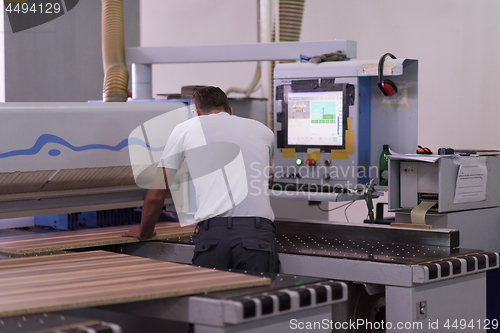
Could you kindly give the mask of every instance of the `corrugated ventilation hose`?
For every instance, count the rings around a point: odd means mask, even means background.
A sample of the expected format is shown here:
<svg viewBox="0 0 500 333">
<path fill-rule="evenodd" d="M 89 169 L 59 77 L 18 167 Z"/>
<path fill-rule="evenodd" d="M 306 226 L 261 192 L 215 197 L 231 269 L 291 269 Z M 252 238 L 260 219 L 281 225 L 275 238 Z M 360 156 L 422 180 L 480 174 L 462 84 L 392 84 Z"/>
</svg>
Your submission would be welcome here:
<svg viewBox="0 0 500 333">
<path fill-rule="evenodd" d="M 127 98 L 129 74 L 125 64 L 124 43 L 123 8 L 123 4 L 122 0 L 102 0 L 102 47 L 104 76 L 103 91 L 103 98 L 104 102 L 125 102 Z"/>
<path fill-rule="evenodd" d="M 300 37 L 303 16 L 305 0 L 280 0 L 279 5 L 279 42 L 286 42 L 299 41 Z"/>
</svg>

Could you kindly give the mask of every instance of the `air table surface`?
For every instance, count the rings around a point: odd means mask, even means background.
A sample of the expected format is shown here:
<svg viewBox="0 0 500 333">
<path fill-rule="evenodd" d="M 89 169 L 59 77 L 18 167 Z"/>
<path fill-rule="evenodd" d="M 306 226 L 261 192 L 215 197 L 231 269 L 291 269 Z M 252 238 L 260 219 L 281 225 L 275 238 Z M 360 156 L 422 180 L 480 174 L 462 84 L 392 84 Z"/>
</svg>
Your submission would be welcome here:
<svg viewBox="0 0 500 333">
<path fill-rule="evenodd" d="M 258 286 L 269 285 L 270 279 L 261 277 L 162 261 L 103 251 L 89 251 L 87 252 L 71 253 L 0 260 L 0 318 L 78 308 L 107 305 L 181 296 Z"/>
<path fill-rule="evenodd" d="M 66 231 L 39 233 L 27 232 L 25 234 L 5 237 L 0 237 L 0 253 L 16 256 L 25 256 L 74 249 L 139 242 L 139 239 L 128 237 L 121 237 L 122 234 L 131 228 L 131 226 L 117 226 L 113 227 L 86 229 L 71 231 Z M 194 235 L 194 231 L 195 225 L 190 225 L 182 228 L 178 223 L 158 223 L 156 227 L 156 236 L 150 240 L 164 240 L 177 237 Z"/>
</svg>

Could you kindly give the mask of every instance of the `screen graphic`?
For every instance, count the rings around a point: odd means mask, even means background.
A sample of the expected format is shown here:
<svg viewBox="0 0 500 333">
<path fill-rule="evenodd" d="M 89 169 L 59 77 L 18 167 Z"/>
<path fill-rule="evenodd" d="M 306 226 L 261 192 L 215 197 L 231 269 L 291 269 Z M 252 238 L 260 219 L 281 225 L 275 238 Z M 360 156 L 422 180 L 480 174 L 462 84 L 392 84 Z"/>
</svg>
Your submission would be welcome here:
<svg viewBox="0 0 500 333">
<path fill-rule="evenodd" d="M 288 145 L 313 146 L 343 146 L 343 91 L 325 91 L 323 92 L 290 92 L 288 95 Z"/>
</svg>

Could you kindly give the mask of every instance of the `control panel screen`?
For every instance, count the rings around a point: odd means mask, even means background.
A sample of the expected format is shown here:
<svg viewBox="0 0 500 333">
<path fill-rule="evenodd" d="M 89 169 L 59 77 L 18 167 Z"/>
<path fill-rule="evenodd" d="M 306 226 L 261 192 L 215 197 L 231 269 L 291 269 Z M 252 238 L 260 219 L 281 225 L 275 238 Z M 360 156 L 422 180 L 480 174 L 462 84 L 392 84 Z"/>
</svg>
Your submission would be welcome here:
<svg viewBox="0 0 500 333">
<path fill-rule="evenodd" d="M 288 92 L 288 120 L 287 142 L 289 146 L 314 146 L 319 147 L 334 146 L 342 147 L 344 143 L 343 140 L 344 127 L 343 120 L 343 91 L 321 91 L 317 92 Z"/>
</svg>

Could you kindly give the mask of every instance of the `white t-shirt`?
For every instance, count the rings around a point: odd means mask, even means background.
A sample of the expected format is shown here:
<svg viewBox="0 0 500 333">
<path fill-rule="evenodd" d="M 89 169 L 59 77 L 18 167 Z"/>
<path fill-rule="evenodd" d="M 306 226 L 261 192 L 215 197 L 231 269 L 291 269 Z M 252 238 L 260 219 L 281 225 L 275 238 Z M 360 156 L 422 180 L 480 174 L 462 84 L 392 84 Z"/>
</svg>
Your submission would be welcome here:
<svg viewBox="0 0 500 333">
<path fill-rule="evenodd" d="M 274 215 L 270 203 L 268 189 L 269 172 L 274 136 L 271 130 L 261 123 L 254 120 L 239 117 L 223 112 L 214 114 L 204 115 L 190 119 L 176 126 L 169 138 L 158 166 L 170 169 L 180 170 L 182 162 L 186 161 L 196 190 L 197 210 L 194 221 L 198 222 L 216 216 L 255 216 L 274 220 Z"/>
</svg>

